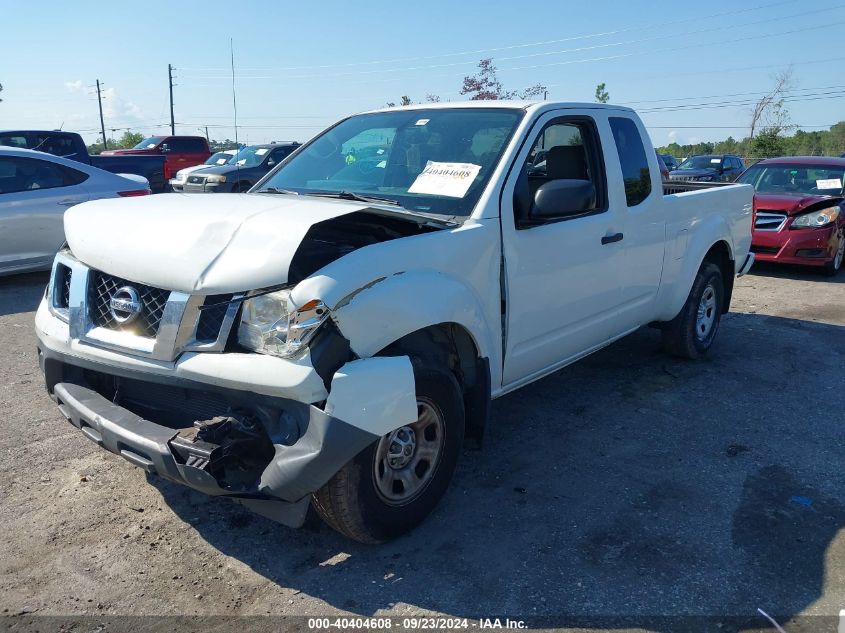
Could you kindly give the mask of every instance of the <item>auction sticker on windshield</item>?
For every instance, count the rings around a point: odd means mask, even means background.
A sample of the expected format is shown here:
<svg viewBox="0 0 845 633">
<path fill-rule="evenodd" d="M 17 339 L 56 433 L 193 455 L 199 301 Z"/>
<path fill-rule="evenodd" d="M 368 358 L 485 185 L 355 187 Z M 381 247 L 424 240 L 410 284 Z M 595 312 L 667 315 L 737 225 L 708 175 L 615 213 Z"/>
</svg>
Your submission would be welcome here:
<svg viewBox="0 0 845 633">
<path fill-rule="evenodd" d="M 452 163 L 428 161 L 425 167 L 408 190 L 409 193 L 428 194 L 439 195 L 458 198 L 463 198 L 481 169 L 480 165 L 468 163 Z"/>
<path fill-rule="evenodd" d="M 816 189 L 837 189 L 843 186 L 839 179 L 833 178 L 835 179 L 824 179 L 816 180 Z"/>
</svg>

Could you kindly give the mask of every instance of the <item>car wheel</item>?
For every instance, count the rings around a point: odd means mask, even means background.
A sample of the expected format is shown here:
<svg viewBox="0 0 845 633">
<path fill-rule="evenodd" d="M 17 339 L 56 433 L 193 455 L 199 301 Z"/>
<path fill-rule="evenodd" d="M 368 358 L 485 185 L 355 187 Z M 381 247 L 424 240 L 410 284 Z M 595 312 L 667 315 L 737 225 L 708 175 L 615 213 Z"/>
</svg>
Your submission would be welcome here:
<svg viewBox="0 0 845 633">
<path fill-rule="evenodd" d="M 838 247 L 832 260 L 825 265 L 824 270 L 828 276 L 834 276 L 839 273 L 843 264 L 843 260 L 845 260 L 845 234 L 840 236 Z"/>
<path fill-rule="evenodd" d="M 697 359 L 706 353 L 711 346 L 719 327 L 724 300 L 724 289 L 720 267 L 713 263 L 705 261 L 699 269 L 687 300 L 679 314 L 671 321 L 663 326 L 662 336 L 664 350 L 672 355 L 692 359 Z"/>
<path fill-rule="evenodd" d="M 247 192 L 251 187 L 251 183 L 244 181 L 242 181 L 237 183 L 233 186 L 232 191 L 234 193 Z"/>
<path fill-rule="evenodd" d="M 425 519 L 444 494 L 454 472 L 464 437 L 464 411 L 461 390 L 453 374 L 446 370 L 419 368 L 415 366 L 415 376 L 418 417 L 415 422 L 401 427 L 384 436 L 365 449 L 348 463 L 324 486 L 313 495 L 313 505 L 320 517 L 330 526 L 347 537 L 363 543 L 381 543 L 409 531 Z"/>
</svg>

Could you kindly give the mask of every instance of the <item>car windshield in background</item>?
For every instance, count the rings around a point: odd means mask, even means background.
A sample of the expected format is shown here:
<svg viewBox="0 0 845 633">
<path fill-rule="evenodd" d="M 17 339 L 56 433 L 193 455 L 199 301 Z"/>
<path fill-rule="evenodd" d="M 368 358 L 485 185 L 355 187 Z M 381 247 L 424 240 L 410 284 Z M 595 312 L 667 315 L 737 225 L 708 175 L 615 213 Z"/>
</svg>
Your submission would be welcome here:
<svg viewBox="0 0 845 633">
<path fill-rule="evenodd" d="M 843 178 L 845 174 L 845 167 L 835 167 L 823 165 L 799 164 L 792 165 L 786 164 L 776 164 L 774 165 L 756 165 L 749 168 L 736 182 L 740 183 L 751 184 L 758 193 L 770 193 L 804 195 L 825 195 L 838 196 L 843 194 Z"/>
<path fill-rule="evenodd" d="M 151 149 L 157 146 L 161 141 L 163 137 L 150 137 L 145 139 L 132 148 L 134 149 Z"/>
<path fill-rule="evenodd" d="M 239 151 L 238 154 L 230 158 L 229 164 L 244 167 L 250 167 L 260 165 L 265 159 L 271 148 L 263 147 L 248 147 Z"/>
<path fill-rule="evenodd" d="M 687 159 L 680 164 L 677 169 L 681 170 L 719 169 L 721 162 L 721 157 L 715 156 L 696 156 Z"/>
<path fill-rule="evenodd" d="M 381 198 L 397 203 L 408 210 L 462 218 L 471 213 L 502 153 L 524 113 L 520 110 L 497 108 L 439 108 L 392 111 L 352 116 L 323 133 L 293 155 L 283 167 L 260 185 L 261 190 L 291 191 L 302 194 L 356 194 Z"/>
<path fill-rule="evenodd" d="M 214 154 L 205 161 L 204 165 L 214 165 L 219 166 L 223 165 L 228 164 L 233 157 L 233 154 L 228 154 L 224 152 L 219 152 Z"/>
</svg>

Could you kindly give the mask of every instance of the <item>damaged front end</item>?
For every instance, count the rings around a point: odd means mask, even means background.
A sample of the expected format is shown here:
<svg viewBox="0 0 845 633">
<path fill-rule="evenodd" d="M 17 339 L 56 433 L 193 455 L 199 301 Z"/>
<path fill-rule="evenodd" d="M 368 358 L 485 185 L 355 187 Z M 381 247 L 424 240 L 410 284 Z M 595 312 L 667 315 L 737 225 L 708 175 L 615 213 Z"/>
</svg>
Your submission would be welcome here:
<svg viewBox="0 0 845 633">
<path fill-rule="evenodd" d="M 416 415 L 412 369 L 407 358 L 377 358 L 350 362 L 335 374 L 332 383 L 338 386 L 325 402 L 313 404 L 185 381 L 150 382 L 148 376 L 122 371 L 108 373 L 65 362 L 54 354 L 41 354 L 48 389 L 63 415 L 89 439 L 148 472 L 214 496 L 226 496 L 282 524 L 298 528 L 304 520 L 311 493 L 319 489 L 347 462 L 380 436 L 364 427 L 400 424 Z"/>
</svg>

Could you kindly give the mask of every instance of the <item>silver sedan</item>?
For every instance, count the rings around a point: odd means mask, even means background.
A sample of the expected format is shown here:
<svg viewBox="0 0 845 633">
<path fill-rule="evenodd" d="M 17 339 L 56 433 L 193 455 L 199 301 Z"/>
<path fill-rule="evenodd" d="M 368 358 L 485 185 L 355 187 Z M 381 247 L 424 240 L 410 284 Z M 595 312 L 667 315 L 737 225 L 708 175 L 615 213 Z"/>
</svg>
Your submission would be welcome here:
<svg viewBox="0 0 845 633">
<path fill-rule="evenodd" d="M 49 269 L 55 254 L 64 241 L 63 214 L 67 208 L 89 200 L 126 196 L 147 195 L 151 192 L 145 178 L 129 175 L 118 175 L 84 164 L 41 152 L 0 146 L 0 275 Z"/>
</svg>

